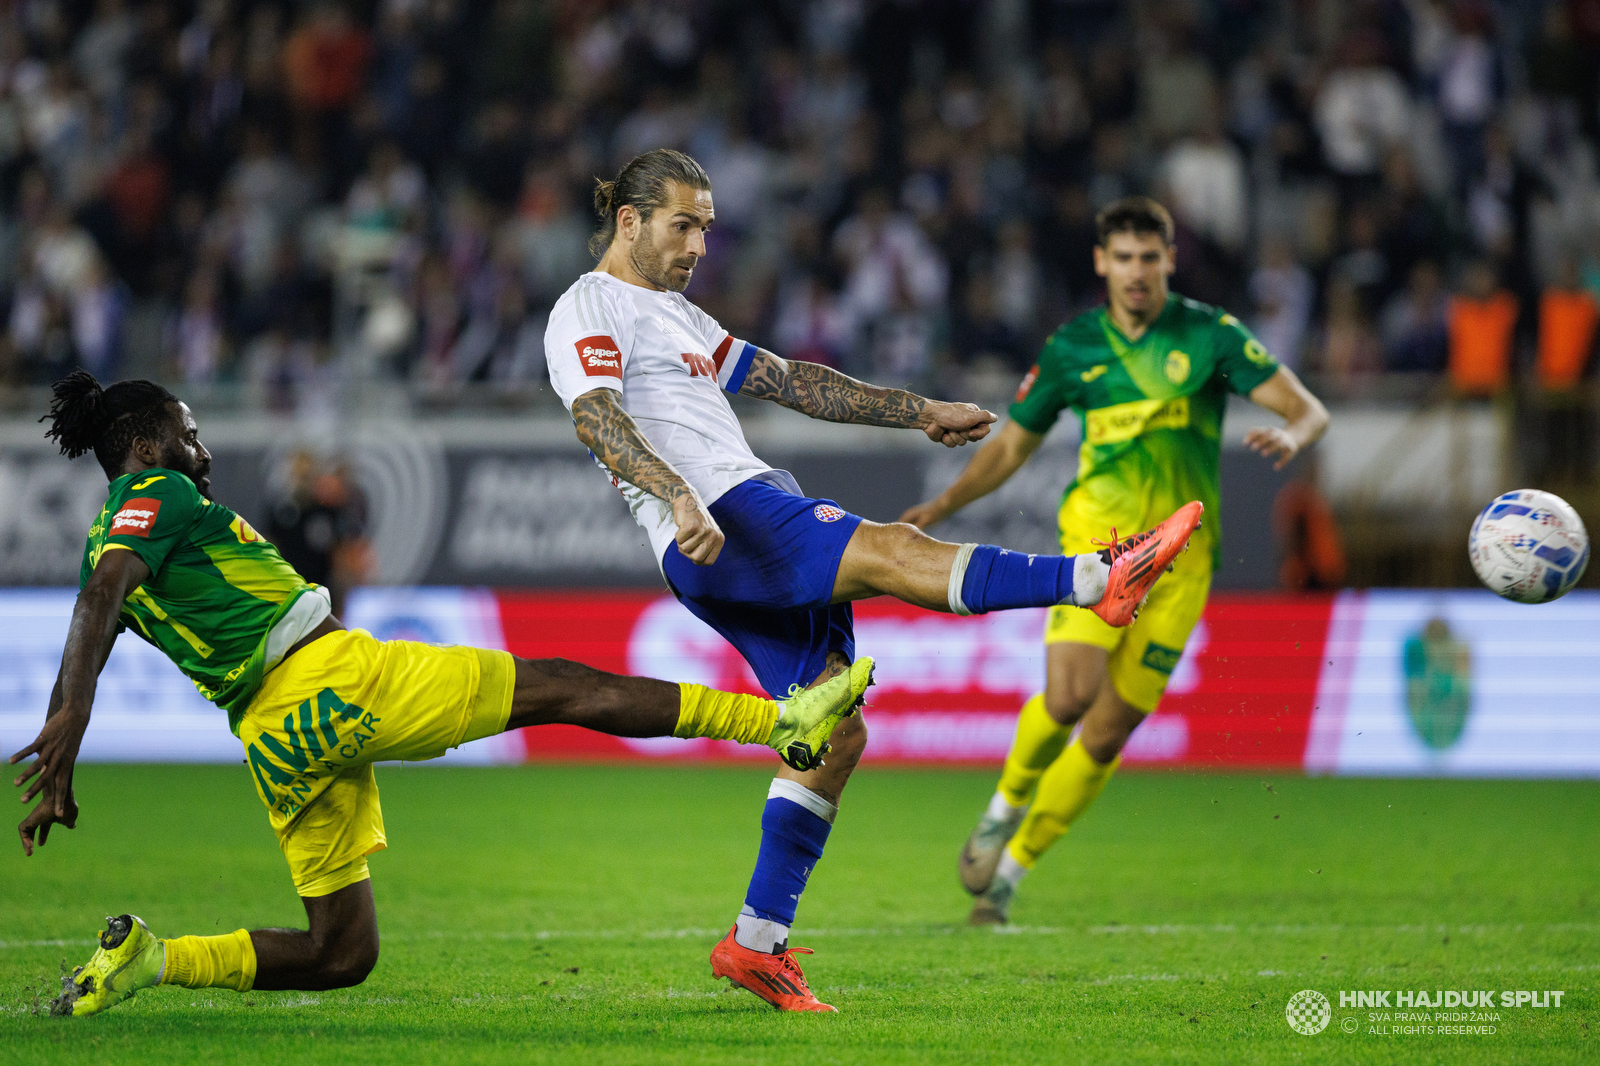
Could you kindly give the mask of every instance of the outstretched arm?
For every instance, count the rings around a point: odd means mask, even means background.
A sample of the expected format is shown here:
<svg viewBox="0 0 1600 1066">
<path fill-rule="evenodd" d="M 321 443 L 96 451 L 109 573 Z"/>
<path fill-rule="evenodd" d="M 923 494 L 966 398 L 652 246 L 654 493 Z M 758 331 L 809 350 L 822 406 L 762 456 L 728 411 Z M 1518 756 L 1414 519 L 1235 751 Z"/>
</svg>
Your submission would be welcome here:
<svg viewBox="0 0 1600 1066">
<path fill-rule="evenodd" d="M 934 401 L 900 389 L 875 387 L 819 364 L 782 358 L 765 350 L 758 350 L 739 393 L 768 400 L 821 420 L 887 427 L 922 429 L 930 439 L 952 448 L 984 437 L 997 416 L 974 405 Z"/>
<path fill-rule="evenodd" d="M 1289 367 L 1280 367 L 1276 373 L 1249 393 L 1251 401 L 1283 417 L 1286 424 L 1282 427 L 1260 427 L 1247 432 L 1243 442 L 1252 450 L 1274 460 L 1274 469 L 1283 469 L 1298 452 L 1317 440 L 1327 428 L 1329 416 L 1325 407 L 1303 384 Z"/>
<path fill-rule="evenodd" d="M 571 408 L 579 439 L 613 475 L 670 504 L 678 530 L 676 539 L 679 550 L 696 565 L 710 565 L 716 560 L 725 538 L 694 489 L 654 449 L 621 405 L 619 391 L 600 387 L 577 397 Z"/>
<path fill-rule="evenodd" d="M 959 477 L 934 500 L 913 506 L 900 516 L 899 521 L 925 529 L 949 517 L 971 502 L 984 496 L 998 488 L 1028 460 L 1045 437 L 1025 429 L 1014 420 L 1007 423 L 994 438 L 983 445 L 973 457 Z"/>
<path fill-rule="evenodd" d="M 76 602 L 61 665 L 43 730 L 31 744 L 9 757 L 12 765 L 31 755 L 37 756 L 13 782 L 19 787 L 36 777 L 20 800 L 25 804 L 38 795 L 41 801 L 18 826 L 25 855 L 33 854 L 35 830 L 42 847 L 53 823 L 74 827 L 78 811 L 71 789 L 76 757 L 88 724 L 98 678 L 116 638 L 117 621 L 123 601 L 151 575 L 148 567 L 134 551 L 113 549 L 102 555 Z"/>
</svg>

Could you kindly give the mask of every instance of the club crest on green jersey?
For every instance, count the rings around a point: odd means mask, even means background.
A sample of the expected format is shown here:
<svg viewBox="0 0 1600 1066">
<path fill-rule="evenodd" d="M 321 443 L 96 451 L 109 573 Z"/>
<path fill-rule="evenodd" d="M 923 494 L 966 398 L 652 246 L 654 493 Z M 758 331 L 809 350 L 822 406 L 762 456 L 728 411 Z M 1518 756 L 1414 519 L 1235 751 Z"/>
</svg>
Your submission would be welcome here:
<svg viewBox="0 0 1600 1066">
<path fill-rule="evenodd" d="M 1184 351 L 1174 349 L 1167 355 L 1164 367 L 1164 372 L 1168 381 L 1175 385 L 1181 384 L 1188 378 L 1191 368 L 1191 359 Z"/>
</svg>

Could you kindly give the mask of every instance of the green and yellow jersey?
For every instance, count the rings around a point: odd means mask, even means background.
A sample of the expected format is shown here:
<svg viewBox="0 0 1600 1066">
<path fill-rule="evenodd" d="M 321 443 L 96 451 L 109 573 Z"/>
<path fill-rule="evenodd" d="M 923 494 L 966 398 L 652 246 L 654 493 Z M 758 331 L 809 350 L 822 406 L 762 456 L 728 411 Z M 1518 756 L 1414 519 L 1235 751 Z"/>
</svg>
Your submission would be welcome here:
<svg viewBox="0 0 1600 1066">
<path fill-rule="evenodd" d="M 1210 553 L 1213 567 L 1220 563 L 1219 478 L 1221 428 L 1229 392 L 1247 394 L 1278 371 L 1278 363 L 1237 319 L 1219 309 L 1173 294 L 1139 341 L 1131 341 L 1116 327 L 1105 305 L 1085 313 L 1060 327 L 1047 341 L 1034 368 L 1025 377 L 1009 416 L 1029 432 L 1045 434 L 1065 408 L 1080 412 L 1082 437 L 1077 474 L 1064 493 L 1060 516 L 1064 551 L 1087 551 L 1091 537 L 1103 538 L 1111 527 L 1124 536 L 1153 526 L 1191 499 L 1206 505 L 1205 522 L 1190 543 Z"/>
<path fill-rule="evenodd" d="M 203 498 L 190 478 L 173 470 L 155 468 L 117 478 L 110 484 L 108 500 L 90 529 L 80 572 L 80 590 L 106 550 L 132 550 L 146 563 L 152 576 L 125 600 L 119 618 L 122 628 L 132 628 L 171 659 L 205 697 L 228 712 L 231 730 L 238 734 L 240 718 L 270 671 L 292 647 L 330 614 L 327 591 L 305 582 L 277 551 L 232 510 Z"/>
</svg>

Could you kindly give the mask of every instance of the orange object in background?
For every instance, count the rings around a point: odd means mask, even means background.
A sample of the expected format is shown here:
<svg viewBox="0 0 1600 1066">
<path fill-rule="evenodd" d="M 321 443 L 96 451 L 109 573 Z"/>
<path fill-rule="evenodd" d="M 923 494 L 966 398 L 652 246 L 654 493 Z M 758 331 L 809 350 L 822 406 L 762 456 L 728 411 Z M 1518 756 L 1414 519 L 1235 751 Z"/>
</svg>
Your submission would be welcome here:
<svg viewBox="0 0 1600 1066">
<path fill-rule="evenodd" d="M 1302 477 L 1285 484 L 1273 502 L 1272 520 L 1285 556 L 1279 574 L 1281 588 L 1295 592 L 1342 588 L 1346 573 L 1346 558 L 1339 529 L 1331 507 L 1310 478 Z"/>
<path fill-rule="evenodd" d="M 1450 300 L 1448 316 L 1449 350 L 1448 371 L 1451 383 L 1459 392 L 1474 396 L 1489 396 L 1501 392 L 1509 384 L 1513 333 L 1518 314 L 1518 302 L 1510 292 L 1499 290 L 1480 300 L 1459 294 Z"/>
<path fill-rule="evenodd" d="M 1537 372 L 1540 384 L 1548 389 L 1564 389 L 1573 387 L 1582 376 L 1593 351 L 1597 325 L 1600 321 L 1600 305 L 1588 291 L 1551 288 L 1544 292 L 1540 305 Z"/>
</svg>

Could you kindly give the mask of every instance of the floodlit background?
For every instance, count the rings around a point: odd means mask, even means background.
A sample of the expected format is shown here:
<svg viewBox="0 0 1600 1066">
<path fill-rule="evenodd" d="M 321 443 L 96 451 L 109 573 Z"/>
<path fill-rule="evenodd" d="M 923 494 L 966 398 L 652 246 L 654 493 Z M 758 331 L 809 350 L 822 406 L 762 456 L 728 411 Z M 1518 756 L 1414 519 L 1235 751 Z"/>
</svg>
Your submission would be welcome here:
<svg viewBox="0 0 1600 1066">
<path fill-rule="evenodd" d="M 1130 191 L 1157 195 L 1179 219 L 1177 291 L 1233 310 L 1330 405 L 1334 423 L 1323 443 L 1280 476 L 1238 443 L 1258 413 L 1231 408 L 1223 448 L 1225 567 L 1167 701 L 1134 737 L 1129 762 L 1388 774 L 1600 776 L 1600 593 L 1535 608 L 1504 604 L 1473 586 L 1464 540 L 1472 515 L 1499 491 L 1530 485 L 1555 490 L 1600 524 L 1594 346 L 1600 279 L 1600 8 L 1569 2 L 937 0 L 636 3 L 410 0 L 342 4 L 19 0 L 0 15 L 0 586 L 0 739 L 12 751 L 36 732 L 58 660 L 87 528 L 106 491 L 98 467 L 53 456 L 37 423 L 50 381 L 81 365 L 105 381 L 153 376 L 189 400 L 215 457 L 214 492 L 276 541 L 308 578 L 333 586 L 347 621 L 385 635 L 477 643 L 667 677 L 753 687 L 735 654 L 666 597 L 641 533 L 581 447 L 545 379 L 541 338 L 547 309 L 590 260 L 591 186 L 638 152 L 665 144 L 691 151 L 712 174 L 718 219 L 689 295 L 740 337 L 876 381 L 1003 408 L 1048 332 L 1102 297 L 1090 263 L 1094 211 Z M 1017 705 L 1042 682 L 1036 614 L 956 620 L 873 602 L 858 609 L 863 647 L 882 661 L 870 759 L 998 761 Z M 884 522 L 948 484 L 972 453 L 936 450 L 914 433 L 827 426 L 736 399 L 756 453 L 864 516 Z M 238 754 L 221 716 L 149 648 L 125 636 L 102 687 L 86 758 L 230 760 Z M 1078 428 L 1067 419 L 1013 483 L 934 532 L 1051 551 L 1056 503 L 1074 468 Z M 634 745 L 555 731 L 488 742 L 460 758 L 733 758 L 722 746 L 671 741 Z"/>
</svg>

